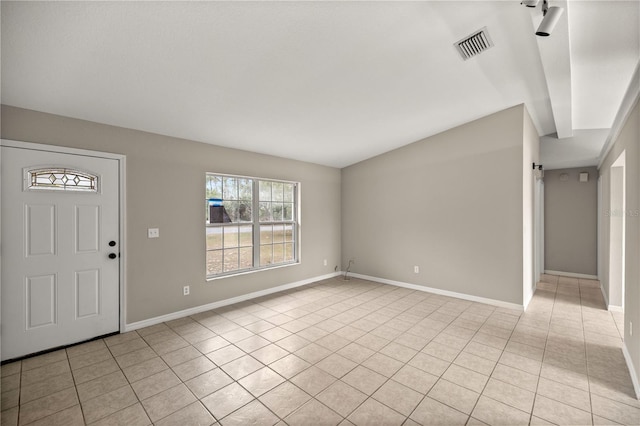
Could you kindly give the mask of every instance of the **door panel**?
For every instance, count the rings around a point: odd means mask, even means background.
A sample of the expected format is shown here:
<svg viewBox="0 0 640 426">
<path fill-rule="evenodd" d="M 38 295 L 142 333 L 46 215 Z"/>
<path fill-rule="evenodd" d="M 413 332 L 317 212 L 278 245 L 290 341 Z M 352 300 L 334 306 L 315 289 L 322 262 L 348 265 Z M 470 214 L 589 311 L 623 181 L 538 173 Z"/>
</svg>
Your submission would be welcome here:
<svg viewBox="0 0 640 426">
<path fill-rule="evenodd" d="M 25 310 L 27 318 L 27 330 L 56 324 L 56 298 L 57 294 L 56 283 L 56 276 L 52 274 L 43 276 L 27 277 L 26 282 L 26 303 Z"/>
<path fill-rule="evenodd" d="M 99 314 L 100 298 L 100 286 L 99 271 L 97 270 L 83 271 L 76 272 L 76 291 L 75 298 L 77 302 L 76 305 L 76 318 L 84 318 L 97 315 Z"/>
<path fill-rule="evenodd" d="M 27 256 L 55 255 L 55 242 L 56 238 L 55 231 L 55 205 L 25 205 L 26 209 L 25 230 L 26 234 L 25 239 L 27 243 Z"/>
<path fill-rule="evenodd" d="M 36 352 L 85 340 L 119 330 L 119 256 L 112 260 L 107 255 L 119 252 L 119 203 L 118 160 L 3 146 L 1 155 L 2 191 L 2 359 L 6 360 Z M 108 241 L 116 241 L 116 247 L 108 247 Z M 90 177 L 82 181 L 77 174 Z M 41 172 L 49 168 L 51 173 Z"/>
</svg>

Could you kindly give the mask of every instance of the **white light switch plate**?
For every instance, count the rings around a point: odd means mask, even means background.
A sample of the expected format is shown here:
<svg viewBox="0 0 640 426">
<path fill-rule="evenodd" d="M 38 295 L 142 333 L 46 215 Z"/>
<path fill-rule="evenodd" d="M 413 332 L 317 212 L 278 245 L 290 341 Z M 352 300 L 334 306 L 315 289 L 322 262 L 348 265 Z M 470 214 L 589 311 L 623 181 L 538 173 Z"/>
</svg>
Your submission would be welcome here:
<svg viewBox="0 0 640 426">
<path fill-rule="evenodd" d="M 148 228 L 148 238 L 159 238 L 159 228 Z"/>
</svg>

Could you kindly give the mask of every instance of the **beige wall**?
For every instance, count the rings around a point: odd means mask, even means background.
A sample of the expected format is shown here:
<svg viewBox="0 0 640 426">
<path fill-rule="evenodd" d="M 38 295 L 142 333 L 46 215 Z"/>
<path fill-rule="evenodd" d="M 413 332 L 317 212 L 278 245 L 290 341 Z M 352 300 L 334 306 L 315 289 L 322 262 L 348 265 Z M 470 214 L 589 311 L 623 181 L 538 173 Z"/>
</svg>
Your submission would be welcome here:
<svg viewBox="0 0 640 426">
<path fill-rule="evenodd" d="M 545 270 L 597 276 L 597 183 L 598 173 L 596 167 L 584 167 L 567 169 L 545 170 L 544 178 L 545 192 L 545 200 L 544 204 L 545 212 Z M 590 175 L 587 183 L 579 182 L 579 176 L 580 172 L 586 172 Z M 560 176 L 566 174 L 569 178 L 562 182 Z"/>
<path fill-rule="evenodd" d="M 2 106 L 2 138 L 108 152 L 126 155 L 127 169 L 126 201 L 127 247 L 126 255 L 127 271 L 127 324 L 281 285 L 332 273 L 335 266 L 340 264 L 340 207 L 341 175 L 339 169 L 225 148 L 148 133 L 10 107 Z M 204 196 L 205 172 L 217 172 L 297 181 L 301 182 L 301 264 L 206 282 L 205 277 Z M 148 227 L 160 227 L 160 239 L 147 239 Z M 191 285 L 191 296 L 182 296 L 183 285 Z M 328 266 L 323 266 L 323 259 L 328 259 Z"/>
<path fill-rule="evenodd" d="M 605 289 L 605 293 L 609 293 L 609 283 L 607 283 L 607 276 L 609 269 L 609 221 L 606 214 L 610 207 L 610 197 L 611 167 L 623 151 L 625 152 L 625 183 L 626 187 L 625 208 L 625 267 L 624 271 L 625 281 L 624 309 L 625 325 L 624 343 L 627 349 L 636 373 L 636 382 L 640 382 L 640 334 L 637 330 L 640 325 L 640 176 L 640 108 L 636 99 L 636 103 L 615 142 L 599 169 L 602 180 L 602 202 L 600 214 L 605 218 L 601 222 L 604 229 L 602 233 L 604 238 L 600 241 L 600 250 L 603 268 L 601 276 Z M 629 335 L 631 321 L 634 326 L 634 335 Z"/>
<path fill-rule="evenodd" d="M 527 130 L 527 154 L 523 149 L 525 108 L 521 105 L 494 114 L 346 168 L 342 170 L 342 263 L 345 268 L 349 259 L 354 258 L 353 272 L 385 279 L 420 285 L 523 305 L 523 209 L 529 202 L 523 202 L 524 183 L 523 164 L 537 157 L 537 143 L 531 140 L 532 129 Z M 420 274 L 414 274 L 414 266 L 420 266 Z"/>
</svg>

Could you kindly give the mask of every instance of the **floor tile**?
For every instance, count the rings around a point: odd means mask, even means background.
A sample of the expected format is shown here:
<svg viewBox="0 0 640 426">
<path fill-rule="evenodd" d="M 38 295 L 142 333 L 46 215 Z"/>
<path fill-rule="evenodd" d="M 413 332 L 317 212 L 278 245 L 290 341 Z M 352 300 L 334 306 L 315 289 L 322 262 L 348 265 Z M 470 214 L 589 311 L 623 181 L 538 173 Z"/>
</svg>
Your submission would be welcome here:
<svg viewBox="0 0 640 426">
<path fill-rule="evenodd" d="M 511 406 L 482 395 L 479 399 L 471 415 L 475 418 L 487 424 L 494 425 L 528 425 L 529 423 L 530 414 L 519 410 Z"/>
<path fill-rule="evenodd" d="M 147 426 L 151 425 L 151 422 L 145 411 L 140 403 L 137 403 L 122 410 L 116 412 L 92 424 L 91 426 L 112 426 L 116 425 L 127 426 Z"/>
<path fill-rule="evenodd" d="M 279 385 L 273 389 L 267 392 L 258 399 L 274 413 L 281 418 L 284 418 L 307 402 L 311 397 L 311 396 L 290 382 L 286 382 Z"/>
<path fill-rule="evenodd" d="M 173 370 L 178 377 L 183 381 L 186 381 L 216 367 L 214 363 L 204 356 L 200 356 L 173 367 Z"/>
<path fill-rule="evenodd" d="M 202 398 L 220 389 L 233 382 L 233 381 L 223 370 L 216 368 L 191 379 L 185 382 L 186 385 L 197 398 Z"/>
<path fill-rule="evenodd" d="M 206 426 L 215 424 L 216 420 L 200 402 L 195 402 L 154 423 L 155 426 L 183 426 L 191 425 Z"/>
<path fill-rule="evenodd" d="M 235 360 L 221 366 L 224 371 L 235 380 L 238 380 L 263 367 L 261 363 L 250 356 L 246 355 Z"/>
<path fill-rule="evenodd" d="M 458 410 L 466 414 L 470 414 L 479 396 L 479 394 L 468 389 L 442 379 L 440 379 L 428 393 L 429 397 Z"/>
<path fill-rule="evenodd" d="M 340 378 L 357 366 L 356 363 L 341 356 L 337 354 L 333 354 L 317 363 L 316 366 L 337 378 Z"/>
<path fill-rule="evenodd" d="M 499 380 L 532 392 L 536 392 L 537 386 L 538 386 L 539 376 L 501 364 L 497 364 L 491 376 L 493 378 Z"/>
<path fill-rule="evenodd" d="M 263 426 L 269 426 L 274 425 L 279 422 L 279 418 L 272 413 L 262 404 L 258 400 L 254 400 L 220 421 L 223 426 L 233 425 L 242 426 L 248 425 Z"/>
<path fill-rule="evenodd" d="M 523 389 L 516 386 L 491 378 L 484 389 L 483 395 L 516 408 L 524 412 L 530 413 L 532 409 L 535 396 L 535 393 Z"/>
<path fill-rule="evenodd" d="M 481 393 L 490 377 L 468 369 L 452 363 L 442 376 L 442 378 L 476 392 Z"/>
<path fill-rule="evenodd" d="M 461 351 L 461 349 L 456 348 L 449 346 L 434 341 L 430 341 L 422 350 L 422 352 L 441 359 L 448 362 L 452 362 L 458 355 Z"/>
<path fill-rule="evenodd" d="M 429 397 L 425 397 L 411 415 L 410 418 L 421 425 L 465 425 L 469 416 Z"/>
<path fill-rule="evenodd" d="M 258 370 L 239 380 L 238 383 L 241 385 L 256 397 L 258 397 L 285 381 L 285 379 L 268 367 L 263 367 L 262 369 Z"/>
<path fill-rule="evenodd" d="M 86 401 L 82 402 L 82 409 L 87 423 L 91 423 L 110 415 L 120 410 L 139 402 L 129 384 L 123 387 L 109 392 Z"/>
<path fill-rule="evenodd" d="M 542 377 L 539 381 L 537 391 L 538 394 L 559 402 L 590 412 L 591 410 L 591 399 L 589 393 Z"/>
<path fill-rule="evenodd" d="M 363 362 L 362 365 L 387 377 L 393 376 L 404 364 L 397 360 L 385 355 L 381 353 L 376 353 Z"/>
<path fill-rule="evenodd" d="M 201 352 L 192 346 L 188 346 L 177 350 L 163 355 L 161 357 L 169 367 L 175 367 L 175 366 L 196 358 L 202 356 Z"/>
<path fill-rule="evenodd" d="M 453 363 L 460 366 L 487 376 L 491 375 L 492 372 L 495 367 L 496 363 L 488 359 L 477 356 L 466 352 L 462 352 L 454 361 Z"/>
<path fill-rule="evenodd" d="M 449 367 L 450 363 L 440 359 L 424 353 L 418 353 L 408 364 L 438 377 L 442 375 L 446 370 Z"/>
<path fill-rule="evenodd" d="M 29 424 L 31 426 L 84 426 L 85 423 L 80 405 L 75 405 L 73 406 L 41 419 Z"/>
<path fill-rule="evenodd" d="M 640 408 L 634 407 L 624 404 L 596 395 L 592 395 L 591 400 L 593 413 L 601 417 L 623 424 L 640 424 Z"/>
<path fill-rule="evenodd" d="M 237 383 L 233 383 L 209 395 L 201 400 L 201 401 L 205 406 L 215 417 L 219 419 L 223 418 L 234 411 L 245 405 L 254 399 L 254 397 Z"/>
<path fill-rule="evenodd" d="M 287 425 L 292 426 L 307 426 L 311 425 L 326 426 L 334 426 L 339 424 L 343 418 L 337 413 L 315 399 L 312 399 L 284 419 Z"/>
<path fill-rule="evenodd" d="M 552 400 L 538 394 L 535 399 L 534 409 L 532 414 L 535 416 L 556 424 L 586 425 L 590 425 L 592 422 L 591 414 L 587 412 L 556 401 Z"/>
<path fill-rule="evenodd" d="M 357 408 L 348 418 L 354 425 L 363 426 L 374 426 L 383 425 L 387 426 L 402 425 L 406 417 L 388 407 L 373 399 L 367 399 L 364 403 Z"/>
<path fill-rule="evenodd" d="M 294 376 L 311 366 L 311 364 L 293 354 L 290 354 L 270 364 L 269 367 L 285 378 L 289 379 Z"/>
<path fill-rule="evenodd" d="M 128 382 L 123 373 L 119 370 L 114 372 L 90 381 L 77 385 L 77 391 L 80 401 L 83 402 L 96 397 L 126 386 Z"/>
<path fill-rule="evenodd" d="M 358 364 L 363 362 L 370 357 L 376 352 L 368 348 L 357 343 L 350 343 L 350 344 L 342 348 L 336 352 L 338 354 Z"/>
<path fill-rule="evenodd" d="M 367 396 L 363 393 L 341 381 L 336 381 L 326 389 L 316 396 L 317 399 L 328 407 L 344 417 L 346 417 L 358 406 L 367 399 Z"/>
<path fill-rule="evenodd" d="M 144 400 L 161 392 L 176 386 L 181 383 L 180 379 L 170 370 L 165 370 L 138 381 L 131 384 L 131 386 L 139 400 Z"/>
<path fill-rule="evenodd" d="M 21 425 L 27 424 L 56 413 L 79 403 L 75 388 L 69 388 L 44 397 L 43 397 L 21 405 L 20 408 L 19 420 Z"/>
<path fill-rule="evenodd" d="M 387 381 L 387 377 L 386 377 L 367 368 L 359 365 L 344 376 L 341 380 L 367 395 L 373 394 L 383 383 Z"/>
<path fill-rule="evenodd" d="M 389 380 L 372 395 L 373 398 L 405 416 L 409 416 L 411 413 L 421 401 L 424 395 L 401 384 L 393 380 Z"/>
<path fill-rule="evenodd" d="M 338 379 L 325 371 L 313 366 L 309 368 L 290 379 L 292 383 L 299 387 L 311 395 L 314 396 L 326 388 Z"/>
<path fill-rule="evenodd" d="M 298 357 L 309 363 L 314 364 L 332 354 L 332 351 L 316 344 L 312 343 L 296 351 L 294 354 Z"/>
<path fill-rule="evenodd" d="M 156 357 L 151 359 L 124 369 L 122 370 L 129 382 L 132 383 L 152 375 L 169 368 L 160 357 Z"/>
<path fill-rule="evenodd" d="M 245 355 L 245 352 L 233 345 L 228 345 L 213 351 L 205 355 L 218 366 L 226 364 Z"/>
<path fill-rule="evenodd" d="M 142 404 L 150 419 L 154 422 L 167 416 L 191 404 L 197 400 L 194 396 L 184 384 L 180 384 L 176 386 L 168 389 L 143 401 Z"/>
</svg>

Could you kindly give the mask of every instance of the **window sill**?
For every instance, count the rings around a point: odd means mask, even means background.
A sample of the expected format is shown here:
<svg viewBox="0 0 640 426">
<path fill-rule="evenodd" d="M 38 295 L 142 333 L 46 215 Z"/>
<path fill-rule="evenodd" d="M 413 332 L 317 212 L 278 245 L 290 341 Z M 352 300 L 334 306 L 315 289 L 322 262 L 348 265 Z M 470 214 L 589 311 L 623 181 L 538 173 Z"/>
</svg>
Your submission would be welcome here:
<svg viewBox="0 0 640 426">
<path fill-rule="evenodd" d="M 236 273 L 232 273 L 218 276 L 208 277 L 206 279 L 207 282 L 222 280 L 222 279 L 235 277 L 267 271 L 295 266 L 300 265 L 301 263 L 299 260 L 294 262 L 279 264 L 279 265 L 257 268 L 252 269 Z"/>
</svg>

